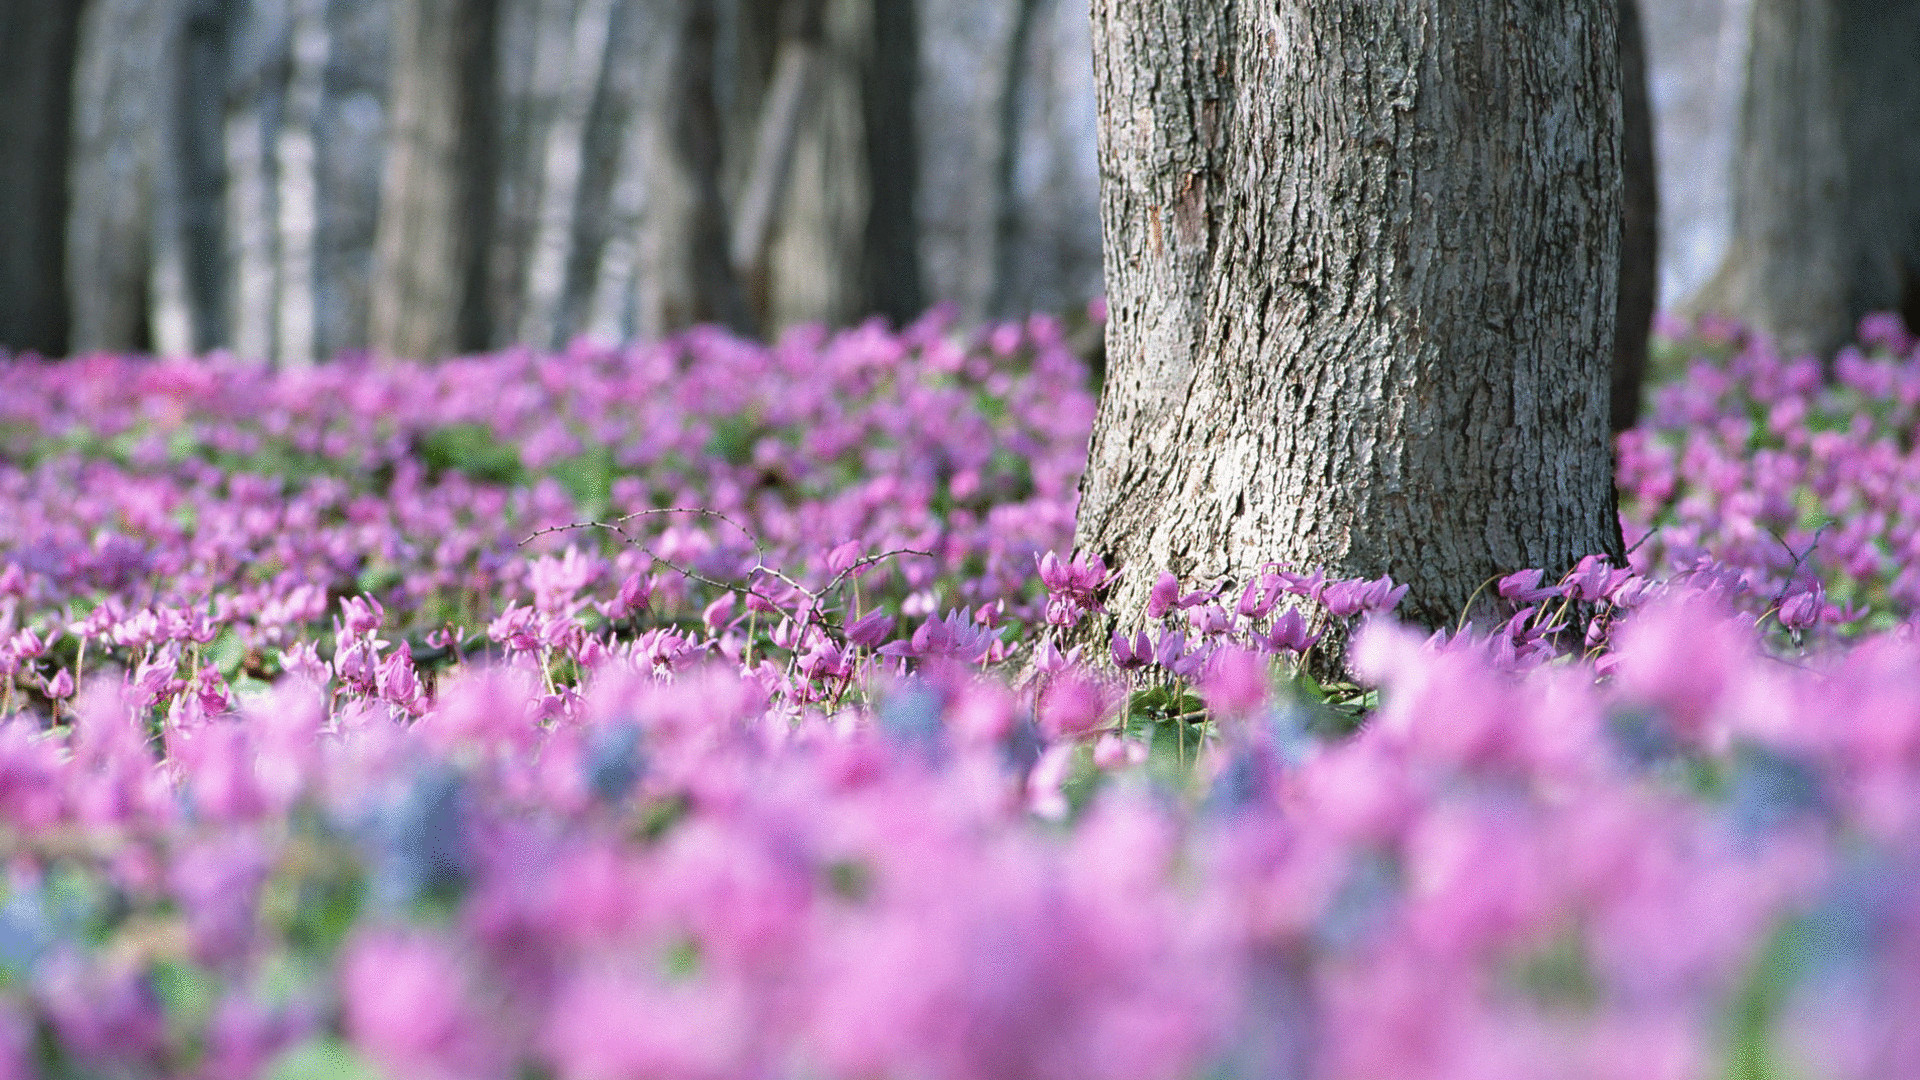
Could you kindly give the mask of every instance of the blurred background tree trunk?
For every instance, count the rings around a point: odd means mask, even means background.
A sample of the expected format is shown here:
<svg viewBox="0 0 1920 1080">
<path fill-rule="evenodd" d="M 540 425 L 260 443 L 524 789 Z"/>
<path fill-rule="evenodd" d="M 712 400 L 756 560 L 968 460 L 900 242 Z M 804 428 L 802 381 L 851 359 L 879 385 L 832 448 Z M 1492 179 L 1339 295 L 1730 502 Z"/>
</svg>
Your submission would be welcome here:
<svg viewBox="0 0 1920 1080">
<path fill-rule="evenodd" d="M 35 103 L 0 120 L 20 131 L 0 175 L 8 235 L 0 270 L 0 347 L 148 347 L 170 352 L 223 348 L 265 363 L 295 363 L 363 348 L 411 356 L 527 342 L 550 348 L 582 333 L 603 341 L 652 338 L 702 319 L 769 334 L 798 321 L 846 322 L 876 312 L 906 321 L 934 301 L 951 302 L 966 321 L 1074 309 L 1103 291 L 1088 15 L 1081 0 L 69 0 L 15 0 L 4 8 L 8 100 Z M 1679 10 L 1717 11 L 1700 40 L 1745 42 L 1744 0 L 1675 0 L 1649 9 L 1655 117 L 1663 154 L 1681 156 L 1662 188 L 1678 223 L 1661 242 L 1663 279 L 1691 273 L 1700 245 L 1686 215 L 1701 186 L 1684 155 L 1711 138 L 1671 136 L 1675 78 L 1718 69 L 1671 46 Z M 1901 127 L 1888 123 L 1883 142 L 1903 145 Z"/>
<path fill-rule="evenodd" d="M 76 351 L 145 349 L 155 344 L 151 330 L 160 216 L 156 212 L 169 111 L 178 6 L 176 0 L 96 0 L 83 11 L 76 64 L 65 268 L 71 309 L 71 346 Z"/>
<path fill-rule="evenodd" d="M 1728 315 L 1777 338 L 1785 349 L 1826 354 L 1851 337 L 1858 318 L 1874 310 L 1902 310 L 1910 325 L 1920 322 L 1920 142 L 1920 3 L 1915 0 L 1753 0 L 1741 112 L 1733 157 L 1730 238 L 1722 268 L 1691 306 Z"/>
<path fill-rule="evenodd" d="M 481 347 L 486 343 L 485 306 L 480 300 L 480 259 L 486 247 L 492 209 L 491 82 L 497 0 L 394 0 L 389 120 L 369 292 L 368 346 L 380 354 L 425 359 Z"/>
<path fill-rule="evenodd" d="M 80 9 L 72 0 L 13 0 L 0 6 L 0 100 L 12 103 L 0 113 L 0 145 L 9 149 L 0 158 L 0 346 L 57 357 L 67 351 L 69 317 L 64 269 L 73 73 Z"/>
<path fill-rule="evenodd" d="M 20 0 L 6 9 L 10 99 L 34 103 L 6 118 L 18 131 L 0 188 L 15 235 L 0 266 L 0 346 L 233 352 L 252 362 L 296 366 L 355 349 L 414 358 L 522 342 L 549 349 L 583 334 L 606 342 L 656 337 L 700 320 L 767 335 L 798 322 L 847 323 L 877 312 L 904 322 L 933 300 L 951 300 L 968 320 L 1076 307 L 1102 291 L 1087 14 L 1075 0 L 479 0 Z"/>
</svg>

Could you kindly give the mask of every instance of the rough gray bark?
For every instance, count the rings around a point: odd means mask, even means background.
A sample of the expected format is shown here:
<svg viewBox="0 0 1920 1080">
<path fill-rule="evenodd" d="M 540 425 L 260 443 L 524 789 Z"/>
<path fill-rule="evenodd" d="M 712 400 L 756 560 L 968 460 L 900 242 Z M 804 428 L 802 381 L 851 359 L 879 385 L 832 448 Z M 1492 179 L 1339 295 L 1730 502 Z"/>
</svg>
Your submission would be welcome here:
<svg viewBox="0 0 1920 1080">
<path fill-rule="evenodd" d="M 1623 210 L 1615 346 L 1610 397 L 1611 430 L 1616 433 L 1632 428 L 1638 420 L 1648 357 L 1648 346 L 1658 289 L 1658 188 L 1652 119 L 1650 112 L 1643 32 L 1636 0 L 1618 0 L 1622 120 Z"/>
<path fill-rule="evenodd" d="M 1744 99 L 1734 160 L 1731 238 L 1725 264 L 1695 306 L 1728 314 L 1777 339 L 1785 349 L 1826 354 L 1850 337 L 1859 317 L 1872 311 L 1904 307 L 1920 316 L 1920 186 L 1913 183 L 1920 161 L 1920 81 L 1912 77 L 1920 46 L 1920 2 L 1906 0 L 1754 0 Z"/>
<path fill-rule="evenodd" d="M 471 311 L 467 296 L 490 202 L 482 186 L 489 172 L 482 158 L 483 128 L 488 121 L 482 80 L 490 77 L 494 0 L 397 0 L 393 10 L 390 123 L 388 132 L 369 301 L 369 346 L 385 355 L 427 360 L 479 345 L 466 321 Z"/>
<path fill-rule="evenodd" d="M 1110 602 L 1122 623 L 1138 619 L 1156 571 L 1168 567 L 1188 580 L 1246 579 L 1269 560 L 1346 575 L 1387 573 L 1412 587 L 1401 614 L 1430 625 L 1452 622 L 1491 575 L 1533 566 L 1558 571 L 1588 552 L 1620 550 L 1606 428 L 1618 268 L 1621 177 L 1616 16 L 1613 0 L 1456 4 L 1433 0 L 1324 0 L 1283 6 L 1094 0 L 1093 17 L 1107 260 L 1109 373 L 1085 475 L 1076 544 L 1127 568 Z"/>
<path fill-rule="evenodd" d="M 0 113 L 0 145 L 10 149 L 0 157 L 0 349 L 58 356 L 67 350 L 68 314 L 64 281 L 64 224 L 67 212 L 68 149 L 80 5 L 69 0 L 20 0 L 0 6 L 0 100 L 14 104 Z"/>
</svg>

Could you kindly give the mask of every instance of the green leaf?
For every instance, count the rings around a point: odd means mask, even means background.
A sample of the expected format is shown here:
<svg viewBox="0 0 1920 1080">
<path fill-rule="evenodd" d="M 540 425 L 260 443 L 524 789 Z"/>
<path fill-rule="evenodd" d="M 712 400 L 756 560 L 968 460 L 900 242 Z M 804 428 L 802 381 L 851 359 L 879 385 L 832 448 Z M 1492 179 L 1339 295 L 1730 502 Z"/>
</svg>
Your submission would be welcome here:
<svg viewBox="0 0 1920 1080">
<path fill-rule="evenodd" d="M 548 472 L 572 498 L 579 513 L 586 518 L 596 518 L 604 514 L 610 503 L 616 464 L 612 449 L 606 446 L 593 446 L 580 454 L 554 463 Z"/>
<path fill-rule="evenodd" d="M 223 630 L 211 645 L 206 655 L 206 660 L 216 666 L 222 675 L 230 679 L 236 675 L 246 658 L 247 648 L 232 627 Z"/>
<path fill-rule="evenodd" d="M 371 562 L 356 577 L 356 587 L 362 594 L 377 594 L 392 588 L 404 580 L 404 574 L 397 568 L 389 564 L 378 562 Z"/>
<path fill-rule="evenodd" d="M 756 418 L 743 414 L 718 418 L 713 422 L 705 450 L 708 455 L 720 457 L 735 467 L 746 466 L 751 460 L 754 447 L 760 435 L 760 426 Z"/>
<path fill-rule="evenodd" d="M 439 471 L 458 471 L 474 479 L 505 485 L 515 484 L 524 480 L 525 470 L 516 448 L 500 441 L 489 426 L 475 423 L 460 423 L 428 430 L 418 438 L 418 453 L 431 469 Z"/>
<path fill-rule="evenodd" d="M 385 1080 L 385 1075 L 336 1037 L 323 1036 L 311 1039 L 288 1050 L 270 1063 L 263 1075 L 266 1080 Z"/>
<path fill-rule="evenodd" d="M 1792 991 L 1797 975 L 1796 958 L 1804 928 L 1790 922 L 1771 938 L 1761 952 L 1745 984 L 1736 993 L 1727 1017 L 1727 1057 L 1724 1075 L 1727 1080 L 1789 1080 L 1792 1075 L 1780 1061 L 1772 1037 L 1775 1022 Z"/>
<path fill-rule="evenodd" d="M 178 1037 L 189 1040 L 203 1031 L 212 1016 L 220 995 L 220 982 L 204 969 L 185 961 L 168 959 L 155 962 L 149 974 L 150 984 L 165 1009 L 170 1027 Z"/>
</svg>

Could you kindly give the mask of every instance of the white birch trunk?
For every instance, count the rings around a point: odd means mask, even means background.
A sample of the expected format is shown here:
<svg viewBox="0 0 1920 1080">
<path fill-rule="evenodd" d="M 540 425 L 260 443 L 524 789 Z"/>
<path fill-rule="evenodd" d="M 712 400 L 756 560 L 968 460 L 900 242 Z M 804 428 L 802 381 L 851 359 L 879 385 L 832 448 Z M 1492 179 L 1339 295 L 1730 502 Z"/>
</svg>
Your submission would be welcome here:
<svg viewBox="0 0 1920 1080">
<path fill-rule="evenodd" d="M 330 46 L 325 0 L 295 0 L 285 119 L 275 143 L 275 161 L 279 188 L 277 226 L 278 239 L 277 362 L 280 367 L 305 368 L 315 363 L 318 340 L 316 252 L 319 227 L 319 180 L 317 134 Z"/>
<path fill-rule="evenodd" d="M 574 250 L 575 215 L 579 200 L 588 114 L 601 84 L 615 0 L 583 0 L 573 20 L 568 48 L 550 55 L 563 56 L 567 71 L 552 122 L 545 134 L 536 230 L 526 269 L 525 306 L 520 324 L 520 340 L 538 347 L 557 346 L 567 291 L 569 263 Z M 549 49 L 542 47 L 542 59 L 550 59 Z"/>
<path fill-rule="evenodd" d="M 224 141 L 227 170 L 227 233 L 229 250 L 232 350 L 242 361 L 271 364 L 275 339 L 278 266 L 275 256 L 272 189 L 268 166 L 265 121 L 256 108 L 242 108 L 228 115 Z"/>
<path fill-rule="evenodd" d="M 670 202 L 677 167 L 665 131 L 665 112 L 673 105 L 672 81 L 684 20 L 679 0 L 641 0 L 628 9 L 632 20 L 617 59 L 610 57 L 607 88 L 620 112 L 619 149 L 608 198 L 605 237 L 596 262 L 583 332 L 592 339 L 609 345 L 632 337 L 653 338 L 665 332 L 662 287 L 667 270 L 658 238 L 664 229 L 663 215 Z"/>
</svg>

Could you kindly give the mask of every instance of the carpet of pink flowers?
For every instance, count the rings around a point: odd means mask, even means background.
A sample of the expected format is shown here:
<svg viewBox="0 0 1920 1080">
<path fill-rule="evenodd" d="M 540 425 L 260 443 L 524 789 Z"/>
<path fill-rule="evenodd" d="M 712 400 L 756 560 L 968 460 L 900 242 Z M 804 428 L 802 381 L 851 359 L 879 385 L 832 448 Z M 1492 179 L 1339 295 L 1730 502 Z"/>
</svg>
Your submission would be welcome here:
<svg viewBox="0 0 1920 1080">
<path fill-rule="evenodd" d="M 1589 558 L 1557 582 L 1525 569 L 1491 583 L 1474 627 L 1426 637 L 1392 623 L 1396 585 L 1273 566 L 1249 582 L 1194 582 L 1069 556 L 1076 485 L 1095 408 L 1087 369 L 1047 318 L 967 337 L 935 315 L 903 331 L 799 332 L 768 348 L 702 330 L 656 345 L 268 374 L 222 361 L 0 360 L 0 1077 L 552 1080 L 1653 1080 L 1920 1076 L 1920 352 L 1895 321 L 1871 319 L 1829 373 L 1713 325 L 1670 347 L 1700 354 L 1619 445 L 1628 567 Z M 1150 622 L 1079 647 L 1113 572 L 1155 574 Z M 1320 686 L 1303 669 L 1328 618 L 1350 625 L 1359 686 Z"/>
</svg>

